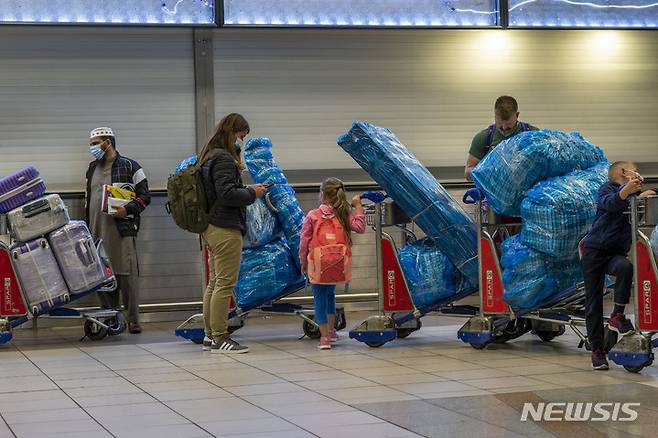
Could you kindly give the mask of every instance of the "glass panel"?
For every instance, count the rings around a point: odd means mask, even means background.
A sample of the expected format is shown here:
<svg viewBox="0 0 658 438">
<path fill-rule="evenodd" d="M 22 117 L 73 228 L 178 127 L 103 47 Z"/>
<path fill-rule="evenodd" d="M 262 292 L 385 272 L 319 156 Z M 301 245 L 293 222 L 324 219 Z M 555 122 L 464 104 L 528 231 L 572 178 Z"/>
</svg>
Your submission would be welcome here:
<svg viewBox="0 0 658 438">
<path fill-rule="evenodd" d="M 509 17 L 510 27 L 586 27 L 601 28 L 610 27 L 636 28 L 658 27 L 658 0 L 652 0 L 509 0 Z"/>
<path fill-rule="evenodd" d="M 224 0 L 225 12 L 224 21 L 226 26 L 308 26 L 312 27 L 353 26 L 428 27 L 493 26 L 497 25 L 497 0 L 332 0 Z"/>
<path fill-rule="evenodd" d="M 50 23 L 83 24 L 142 24 L 165 25 L 185 25 L 214 24 L 214 0 L 28 0 L 0 0 L 0 23 L 17 23 L 28 24 L 39 23 L 46 24 Z"/>
</svg>

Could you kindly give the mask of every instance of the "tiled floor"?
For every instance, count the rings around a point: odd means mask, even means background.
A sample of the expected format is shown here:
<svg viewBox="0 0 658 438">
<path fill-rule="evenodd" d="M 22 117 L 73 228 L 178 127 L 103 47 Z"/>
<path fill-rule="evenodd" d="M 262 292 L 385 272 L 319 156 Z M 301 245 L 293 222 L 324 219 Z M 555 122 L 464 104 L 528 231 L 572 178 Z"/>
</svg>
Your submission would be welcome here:
<svg viewBox="0 0 658 438">
<path fill-rule="evenodd" d="M 658 421 L 658 367 L 649 367 L 640 374 L 630 374 L 615 366 L 608 372 L 591 372 L 588 353 L 576 348 L 577 339 L 569 333 L 547 345 L 530 335 L 480 352 L 455 340 L 460 320 L 427 317 L 420 332 L 375 350 L 346 339 L 332 351 L 318 351 L 316 341 L 299 340 L 300 326 L 298 320 L 251 318 L 238 335 L 251 348 L 250 354 L 227 357 L 202 352 L 198 345 L 173 337 L 174 324 L 147 324 L 142 335 L 126 335 L 95 342 L 79 340 L 80 328 L 18 329 L 13 342 L 0 348 L 0 437 L 196 437 L 219 436 L 252 437 L 433 437 L 655 436 L 655 425 Z M 523 402 L 633 401 L 641 403 L 638 419 L 633 422 L 539 423 L 519 421 Z M 360 317 L 349 315 L 351 327 Z"/>
</svg>

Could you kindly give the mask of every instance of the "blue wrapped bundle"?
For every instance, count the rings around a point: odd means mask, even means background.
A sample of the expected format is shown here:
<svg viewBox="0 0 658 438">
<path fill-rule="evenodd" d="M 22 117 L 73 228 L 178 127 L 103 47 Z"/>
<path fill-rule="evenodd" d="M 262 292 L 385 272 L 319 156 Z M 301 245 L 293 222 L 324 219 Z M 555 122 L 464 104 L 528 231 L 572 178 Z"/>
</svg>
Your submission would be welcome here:
<svg viewBox="0 0 658 438">
<path fill-rule="evenodd" d="M 338 138 L 338 143 L 387 193 L 419 226 L 431 240 L 441 243 L 441 250 L 464 276 L 473 284 L 478 284 L 477 241 L 475 223 L 462 208 L 436 180 L 432 175 L 390 130 L 364 122 L 355 122 L 350 130 Z"/>
<path fill-rule="evenodd" d="M 179 173 L 184 169 L 197 163 L 197 155 L 195 154 L 185 159 L 178 164 L 175 170 L 175 173 Z"/>
<path fill-rule="evenodd" d="M 472 177 L 477 187 L 484 192 L 491 207 L 499 214 L 514 216 L 519 216 L 521 203 L 527 191 L 537 183 L 551 177 L 560 176 L 576 170 L 586 169 L 606 160 L 602 150 L 586 140 L 578 133 L 567 133 L 549 130 L 541 130 L 522 133 L 504 141 L 488 153 L 473 171 Z"/>
<path fill-rule="evenodd" d="M 533 308 L 554 294 L 583 280 L 577 256 L 571 256 L 564 258 L 553 258 L 533 250 L 522 243 L 518 235 L 506 239 L 501 246 L 503 254 L 501 258 L 501 267 L 503 268 L 504 300 L 514 308 Z"/>
<path fill-rule="evenodd" d="M 430 239 L 423 239 L 404 247 L 399 252 L 399 260 L 414 302 L 415 306 L 421 308 L 434 304 L 443 299 L 469 288 L 477 290 L 465 282 L 461 274 L 452 263 Z"/>
<path fill-rule="evenodd" d="M 270 139 L 264 138 L 252 138 L 245 145 L 245 160 L 252 179 L 258 184 L 274 184 L 268 191 L 270 202 L 276 210 L 276 215 L 282 227 L 288 244 L 293 254 L 298 254 L 299 250 L 301 229 L 303 224 L 304 214 L 299 205 L 294 192 L 283 172 L 274 159 L 272 153 L 272 143 Z M 301 269 L 300 261 L 296 255 L 294 259 L 297 268 Z"/>
<path fill-rule="evenodd" d="M 252 248 L 261 246 L 266 244 L 277 238 L 281 237 L 282 233 L 280 224 L 274 213 L 270 210 L 262 199 L 257 199 L 255 202 L 247 207 L 247 226 L 246 233 L 244 237 L 243 248 Z"/>
<path fill-rule="evenodd" d="M 577 249 L 579 241 L 590 227 L 596 213 L 598 190 L 608 179 L 607 172 L 610 163 L 604 162 L 588 169 L 572 172 L 566 175 L 539 182 L 533 188 L 528 191 L 528 195 L 521 205 L 521 216 L 523 220 L 523 225 L 521 233 L 521 240 L 524 244 L 533 249 L 554 257 L 563 257 L 573 255 Z"/>
<path fill-rule="evenodd" d="M 235 290 L 237 305 L 242 309 L 247 309 L 275 299 L 287 288 L 304 280 L 300 274 L 288 245 L 280 238 L 260 247 L 243 249 L 239 280 Z"/>
</svg>

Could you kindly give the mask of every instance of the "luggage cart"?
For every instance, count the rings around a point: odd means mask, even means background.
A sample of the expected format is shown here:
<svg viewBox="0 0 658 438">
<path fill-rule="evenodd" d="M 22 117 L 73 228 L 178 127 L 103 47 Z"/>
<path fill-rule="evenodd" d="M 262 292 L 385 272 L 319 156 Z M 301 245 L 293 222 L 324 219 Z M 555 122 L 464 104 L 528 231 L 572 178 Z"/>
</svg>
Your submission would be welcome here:
<svg viewBox="0 0 658 438">
<path fill-rule="evenodd" d="M 655 334 L 658 333 L 658 271 L 655 253 L 647 236 L 640 229 L 644 227 L 655 227 L 658 223 L 658 196 L 652 196 L 639 199 L 635 195 L 630 202 L 630 218 L 632 233 L 631 259 L 634 271 L 633 293 L 635 333 L 618 339 L 617 333 L 610 331 L 614 345 L 608 353 L 608 358 L 615 363 L 624 367 L 627 371 L 635 373 L 652 364 L 654 359 L 653 349 L 658 347 L 658 338 L 654 339 Z"/>
<path fill-rule="evenodd" d="M 247 316 L 252 312 L 256 311 L 264 315 L 286 315 L 299 317 L 302 321 L 302 328 L 304 335 L 312 339 L 320 339 L 319 325 L 314 320 L 314 309 L 309 307 L 291 303 L 277 302 L 281 299 L 298 292 L 306 290 L 308 283 L 304 280 L 287 288 L 275 297 L 255 303 L 249 307 L 239 308 L 235 305 L 235 301 L 231 299 L 229 315 L 229 333 L 233 333 L 243 327 Z M 175 329 L 175 335 L 199 344 L 203 343 L 205 335 L 203 313 L 192 315 Z M 337 306 L 335 326 L 336 330 L 343 330 L 346 326 L 346 320 L 344 308 Z M 206 248 L 204 252 L 205 266 L 205 283 L 207 284 L 209 279 L 208 252 Z M 347 284 L 344 291 L 348 290 Z"/>
<path fill-rule="evenodd" d="M 417 236 L 407 227 L 412 221 L 393 201 L 387 201 L 388 197 L 384 192 L 366 192 L 360 197 L 371 202 L 365 205 L 367 224 L 371 226 L 375 233 L 377 274 L 378 314 L 368 318 L 349 332 L 350 338 L 364 343 L 370 347 L 377 348 L 397 338 L 405 338 L 422 327 L 421 318 L 431 312 L 452 316 L 471 317 L 478 311 L 474 306 L 454 304 L 477 291 L 473 288 L 439 300 L 429 305 L 419 307 L 415 306 L 398 258 L 398 253 L 394 238 L 382 229 L 389 227 L 394 227 L 400 229 L 402 244 L 413 243 Z"/>
<path fill-rule="evenodd" d="M 543 341 L 548 342 L 564 334 L 567 326 L 580 338 L 579 348 L 585 347 L 589 349 L 587 338 L 580 328 L 585 326 L 585 290 L 582 282 L 560 291 L 532 308 L 524 309 L 513 309 L 503 299 L 504 288 L 495 237 L 497 232 L 511 222 L 494 214 L 488 207 L 482 193 L 477 189 L 470 189 L 465 193 L 463 202 L 476 205 L 476 218 L 478 235 L 479 287 L 479 310 L 458 332 L 458 338 L 476 349 L 483 349 L 491 343 L 502 343 L 521 336 L 526 333 L 531 332 L 536 335 Z M 614 342 L 606 327 L 606 349 L 611 348 Z M 604 295 L 610 294 L 610 290 L 608 282 Z M 578 250 L 582 251 L 582 241 Z"/>
<path fill-rule="evenodd" d="M 70 301 L 61 306 L 53 307 L 45 314 L 35 317 L 28 312 L 22 289 L 14 270 L 8 247 L 2 239 L 0 239 L 0 264 L 3 268 L 1 282 L 3 288 L 2 307 L 0 311 L 0 345 L 7 343 L 13 338 L 12 330 L 31 320 L 45 317 L 63 319 L 80 319 L 84 320 L 83 328 L 85 336 L 92 340 L 100 340 L 109 335 L 113 336 L 121 334 L 126 328 L 126 322 L 121 310 L 109 309 L 78 309 L 69 307 Z M 82 293 L 76 294 L 71 298 L 75 301 L 98 292 L 104 293 L 114 291 L 117 286 L 115 277 L 101 241 L 99 240 L 96 245 L 100 257 L 104 264 L 105 275 L 106 279 L 105 283 Z"/>
</svg>

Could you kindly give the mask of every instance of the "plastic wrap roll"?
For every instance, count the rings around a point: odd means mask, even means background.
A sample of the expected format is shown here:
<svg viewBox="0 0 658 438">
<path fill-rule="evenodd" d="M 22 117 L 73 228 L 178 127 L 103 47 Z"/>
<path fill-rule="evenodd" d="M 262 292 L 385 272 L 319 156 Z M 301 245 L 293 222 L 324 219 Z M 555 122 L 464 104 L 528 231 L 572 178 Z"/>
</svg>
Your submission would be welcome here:
<svg viewBox="0 0 658 438">
<path fill-rule="evenodd" d="M 586 140 L 578 133 L 567 133 L 549 130 L 540 130 L 521 133 L 500 143 L 485 156 L 472 172 L 472 177 L 477 187 L 485 193 L 489 203 L 496 212 L 504 215 L 517 216 L 520 212 L 521 203 L 527 192 L 538 182 L 557 176 L 561 176 L 573 171 L 586 169 L 606 160 L 602 150 Z"/>
<path fill-rule="evenodd" d="M 421 308 L 434 304 L 468 288 L 477 290 L 465 282 L 462 275 L 433 242 L 427 239 L 423 239 L 404 247 L 399 252 L 399 261 L 407 282 L 415 306 Z"/>
<path fill-rule="evenodd" d="M 258 199 L 257 201 L 247 207 L 247 227 L 243 245 L 244 248 L 252 248 L 264 245 L 272 241 L 277 238 L 281 237 L 282 233 L 281 227 L 277 218 L 274 213 L 270 210 L 262 199 Z"/>
<path fill-rule="evenodd" d="M 525 246 L 517 235 L 509 238 L 500 246 L 503 253 L 501 259 L 501 267 L 503 268 L 504 300 L 514 308 L 533 308 L 543 301 L 549 298 L 554 294 L 575 284 L 582 280 L 582 276 L 577 255 L 563 258 L 552 258 Z"/>
<path fill-rule="evenodd" d="M 355 122 L 349 131 L 338 138 L 338 143 L 387 193 L 419 226 L 434 242 L 439 242 L 441 250 L 464 276 L 473 284 L 478 283 L 477 241 L 475 223 L 463 209 L 437 181 L 432 175 L 390 130 L 364 122 Z"/>
<path fill-rule="evenodd" d="M 652 247 L 654 253 L 657 258 L 658 258 L 658 226 L 656 226 L 653 230 L 650 236 L 650 243 Z"/>
<path fill-rule="evenodd" d="M 610 163 L 604 162 L 586 170 L 572 172 L 564 176 L 554 178 L 537 183 L 528 193 L 527 198 L 521 203 L 521 216 L 523 220 L 523 225 L 521 233 L 521 241 L 526 245 L 531 248 L 554 257 L 563 257 L 572 255 L 577 249 L 579 240 L 585 235 L 591 225 L 596 213 L 598 190 L 608 180 L 607 171 Z"/>
<path fill-rule="evenodd" d="M 245 160 L 252 179 L 259 184 L 274 184 L 268 191 L 270 202 L 276 210 L 276 215 L 281 225 L 287 241 L 293 254 L 298 254 L 299 250 L 301 229 L 303 224 L 304 214 L 299 205 L 294 192 L 283 172 L 274 159 L 272 153 L 272 143 L 270 139 L 264 138 L 252 138 L 245 145 Z M 293 257 L 297 268 L 301 269 L 298 257 Z"/>
<path fill-rule="evenodd" d="M 197 163 L 197 155 L 195 154 L 181 161 L 177 166 L 175 170 L 175 173 L 179 173 L 184 169 Z"/>
<path fill-rule="evenodd" d="M 280 238 L 258 248 L 251 248 L 243 250 L 238 283 L 235 290 L 236 299 L 238 307 L 245 309 L 265 303 L 276 298 L 287 288 L 304 280 L 295 263 L 290 249 L 284 240 Z"/>
</svg>

